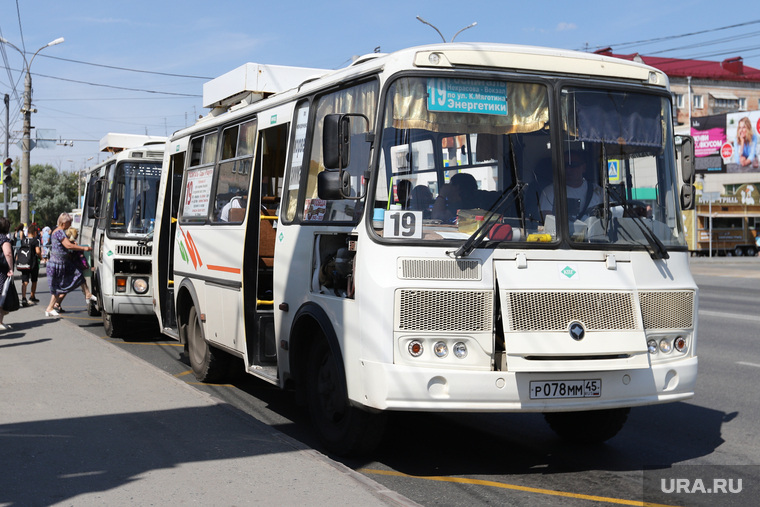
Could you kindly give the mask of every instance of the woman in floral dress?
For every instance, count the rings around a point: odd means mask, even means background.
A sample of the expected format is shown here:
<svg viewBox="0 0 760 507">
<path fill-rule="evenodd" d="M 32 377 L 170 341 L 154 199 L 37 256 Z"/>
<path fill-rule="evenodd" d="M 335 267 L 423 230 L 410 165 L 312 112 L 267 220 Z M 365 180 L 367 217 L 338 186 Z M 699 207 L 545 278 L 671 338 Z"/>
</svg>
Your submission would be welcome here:
<svg viewBox="0 0 760 507">
<path fill-rule="evenodd" d="M 46 274 L 51 294 L 51 300 L 45 312 L 45 316 L 58 317 L 58 313 L 55 306 L 59 305 L 65 295 L 79 288 L 85 281 L 83 274 L 78 268 L 68 251 L 91 251 L 89 246 L 80 246 L 69 241 L 65 232 L 72 224 L 72 217 L 67 213 L 62 213 L 58 219 L 56 228 L 51 235 L 50 257 L 46 265 Z"/>
</svg>

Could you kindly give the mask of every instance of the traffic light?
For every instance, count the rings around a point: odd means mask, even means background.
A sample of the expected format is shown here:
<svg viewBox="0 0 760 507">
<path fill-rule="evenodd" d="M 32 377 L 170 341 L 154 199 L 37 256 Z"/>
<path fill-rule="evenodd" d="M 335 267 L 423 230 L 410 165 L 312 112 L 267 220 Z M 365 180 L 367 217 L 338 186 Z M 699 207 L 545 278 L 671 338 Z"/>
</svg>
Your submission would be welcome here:
<svg viewBox="0 0 760 507">
<path fill-rule="evenodd" d="M 11 186 L 12 182 L 12 170 L 13 172 L 12 163 L 12 158 L 7 158 L 3 164 L 3 183 L 9 187 Z"/>
</svg>

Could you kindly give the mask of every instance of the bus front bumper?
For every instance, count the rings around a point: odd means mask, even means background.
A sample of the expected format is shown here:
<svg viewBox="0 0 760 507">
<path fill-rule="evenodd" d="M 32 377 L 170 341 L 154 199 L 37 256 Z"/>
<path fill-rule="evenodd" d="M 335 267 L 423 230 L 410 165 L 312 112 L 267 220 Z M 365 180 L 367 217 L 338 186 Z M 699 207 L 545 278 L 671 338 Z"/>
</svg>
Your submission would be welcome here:
<svg viewBox="0 0 760 507">
<path fill-rule="evenodd" d="M 117 295 L 106 297 L 102 302 L 103 307 L 106 312 L 110 314 L 139 315 L 153 315 L 152 296 L 148 295 L 137 296 L 135 295 Z"/>
<path fill-rule="evenodd" d="M 656 365 L 650 368 L 607 371 L 569 372 L 526 372 L 446 370 L 362 361 L 364 388 L 362 393 L 351 393 L 356 404 L 383 410 L 484 412 L 543 412 L 588 410 L 638 406 L 679 401 L 693 397 L 697 371 L 698 359 L 694 357 Z M 551 386 L 577 386 L 583 381 L 599 381 L 599 393 L 582 393 L 571 388 L 573 397 L 559 397 L 559 392 L 551 392 Z M 543 393 L 558 397 L 550 398 L 540 397 Z M 545 389 L 536 395 L 542 385 Z"/>
</svg>

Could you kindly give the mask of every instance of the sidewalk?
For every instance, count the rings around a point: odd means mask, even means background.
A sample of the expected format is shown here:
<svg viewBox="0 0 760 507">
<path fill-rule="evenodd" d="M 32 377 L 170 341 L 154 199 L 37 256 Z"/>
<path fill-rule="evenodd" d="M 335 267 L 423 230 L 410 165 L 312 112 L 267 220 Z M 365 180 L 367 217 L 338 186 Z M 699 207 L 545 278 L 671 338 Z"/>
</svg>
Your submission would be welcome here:
<svg viewBox="0 0 760 507">
<path fill-rule="evenodd" d="M 411 501 L 294 440 L 234 408 L 198 390 L 66 321 L 44 317 L 44 310 L 49 297 L 45 277 L 39 277 L 38 304 L 7 315 L 4 322 L 14 328 L 0 335 L 0 506 L 67 505 L 212 505 L 216 506 L 271 505 L 416 505 Z M 72 305 L 82 295 L 69 294 Z"/>
</svg>

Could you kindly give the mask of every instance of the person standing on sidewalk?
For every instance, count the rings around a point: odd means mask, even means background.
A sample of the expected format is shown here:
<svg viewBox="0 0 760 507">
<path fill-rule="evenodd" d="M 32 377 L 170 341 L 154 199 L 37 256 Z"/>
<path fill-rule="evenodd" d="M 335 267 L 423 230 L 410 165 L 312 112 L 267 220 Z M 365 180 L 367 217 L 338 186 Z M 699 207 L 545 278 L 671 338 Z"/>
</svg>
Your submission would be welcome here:
<svg viewBox="0 0 760 507">
<path fill-rule="evenodd" d="M 59 216 L 56 228 L 51 235 L 51 245 L 50 258 L 46 265 L 46 273 L 51 294 L 50 302 L 45 312 L 45 316 L 60 317 L 56 307 L 66 294 L 79 288 L 85 281 L 83 274 L 77 267 L 68 251 L 92 251 L 90 246 L 80 246 L 70 242 L 65 232 L 72 225 L 72 216 L 64 212 Z"/>
<path fill-rule="evenodd" d="M 22 247 L 28 247 L 31 251 L 32 262 L 29 269 L 24 270 L 20 269 L 22 285 L 21 286 L 21 292 L 22 298 L 21 305 L 25 307 L 29 305 L 29 302 L 36 303 L 40 301 L 36 298 L 36 290 L 38 279 L 41 255 L 41 247 L 36 225 L 33 224 L 28 227 L 27 237 L 22 240 Z M 30 299 L 26 300 L 26 289 L 31 279 Z"/>
<path fill-rule="evenodd" d="M 0 294 L 5 286 L 6 281 L 10 278 L 10 283 L 13 283 L 13 258 L 13 247 L 10 239 L 8 235 L 10 227 L 10 223 L 6 217 L 0 217 Z M 4 310 L 0 307 L 0 331 L 8 330 L 9 326 L 3 323 L 3 319 L 8 312 Z M 0 300 L 0 305 L 3 303 Z"/>
</svg>

